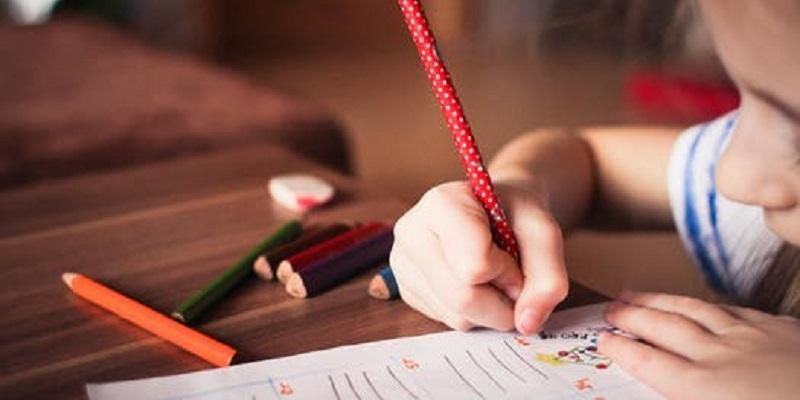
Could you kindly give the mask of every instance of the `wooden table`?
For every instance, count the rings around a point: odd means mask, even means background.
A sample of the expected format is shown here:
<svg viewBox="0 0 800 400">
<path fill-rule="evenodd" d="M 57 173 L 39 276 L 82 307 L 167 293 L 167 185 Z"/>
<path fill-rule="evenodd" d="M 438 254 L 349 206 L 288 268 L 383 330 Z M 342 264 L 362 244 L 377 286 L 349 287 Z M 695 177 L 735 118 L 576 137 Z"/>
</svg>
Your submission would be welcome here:
<svg viewBox="0 0 800 400">
<path fill-rule="evenodd" d="M 84 398 L 84 383 L 148 377 L 210 368 L 206 363 L 73 295 L 59 278 L 63 271 L 81 272 L 166 313 L 290 216 L 271 203 L 265 189 L 269 175 L 299 171 L 315 173 L 333 182 L 340 192 L 334 204 L 309 216 L 309 221 L 378 220 L 393 222 L 408 206 L 386 195 L 361 189 L 354 179 L 338 175 L 277 148 L 264 146 L 45 184 L 0 194 L 0 258 L 4 272 L 0 285 L 0 399 Z M 252 279 L 201 319 L 197 328 L 241 350 L 250 360 L 264 359 L 359 342 L 440 331 L 445 327 L 421 316 L 401 303 L 372 300 L 365 293 L 370 274 L 365 275 L 308 301 L 288 298 L 281 285 Z M 596 302 L 602 297 L 576 284 L 566 306 Z"/>
</svg>

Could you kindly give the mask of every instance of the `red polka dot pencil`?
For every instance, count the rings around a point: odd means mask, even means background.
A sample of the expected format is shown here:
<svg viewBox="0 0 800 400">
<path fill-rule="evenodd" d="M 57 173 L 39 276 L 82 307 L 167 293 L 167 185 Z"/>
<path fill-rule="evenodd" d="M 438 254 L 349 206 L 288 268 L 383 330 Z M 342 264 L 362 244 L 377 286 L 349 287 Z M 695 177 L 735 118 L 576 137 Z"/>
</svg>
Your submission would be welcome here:
<svg viewBox="0 0 800 400">
<path fill-rule="evenodd" d="M 472 191 L 487 213 L 490 221 L 495 241 L 499 246 L 512 255 L 516 259 L 520 259 L 517 241 L 494 191 L 491 179 L 486 169 L 448 71 L 438 52 L 434 36 L 430 28 L 419 0 L 397 0 L 404 17 L 407 27 L 414 43 L 434 94 L 439 104 L 470 184 Z"/>
</svg>

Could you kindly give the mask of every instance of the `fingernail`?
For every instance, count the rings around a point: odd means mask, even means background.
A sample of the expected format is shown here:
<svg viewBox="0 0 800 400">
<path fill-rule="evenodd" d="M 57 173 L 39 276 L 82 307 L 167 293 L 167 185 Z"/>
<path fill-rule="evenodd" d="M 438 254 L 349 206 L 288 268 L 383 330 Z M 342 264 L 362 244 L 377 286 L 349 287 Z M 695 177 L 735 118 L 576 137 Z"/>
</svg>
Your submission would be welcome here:
<svg viewBox="0 0 800 400">
<path fill-rule="evenodd" d="M 520 326 L 522 333 L 526 333 L 526 334 L 534 332 L 539 326 L 542 318 L 541 314 L 534 310 L 529 308 L 526 308 L 521 312 L 520 317 Z"/>
</svg>

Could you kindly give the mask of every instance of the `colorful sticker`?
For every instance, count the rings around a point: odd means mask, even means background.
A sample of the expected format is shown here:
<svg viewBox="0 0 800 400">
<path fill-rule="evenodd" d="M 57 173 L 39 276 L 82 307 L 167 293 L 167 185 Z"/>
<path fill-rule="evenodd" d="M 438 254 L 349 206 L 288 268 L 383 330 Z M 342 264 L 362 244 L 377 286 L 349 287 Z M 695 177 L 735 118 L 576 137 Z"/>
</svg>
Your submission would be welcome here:
<svg viewBox="0 0 800 400">
<path fill-rule="evenodd" d="M 587 346 L 576 346 L 566 350 L 561 350 L 554 354 L 546 353 L 537 353 L 536 360 L 552 366 L 560 366 L 566 364 L 582 365 L 591 366 L 597 369 L 603 370 L 608 368 L 611 364 L 611 360 L 604 356 L 597 353 L 597 349 L 596 345 L 592 344 Z"/>
</svg>

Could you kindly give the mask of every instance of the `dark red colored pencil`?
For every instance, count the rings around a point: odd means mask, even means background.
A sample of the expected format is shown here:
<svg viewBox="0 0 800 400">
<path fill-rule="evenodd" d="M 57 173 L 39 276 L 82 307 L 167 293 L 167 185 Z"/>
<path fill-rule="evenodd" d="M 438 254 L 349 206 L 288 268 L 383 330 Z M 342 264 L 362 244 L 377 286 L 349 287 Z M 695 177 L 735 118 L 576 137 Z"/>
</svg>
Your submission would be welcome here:
<svg viewBox="0 0 800 400">
<path fill-rule="evenodd" d="M 385 229 L 366 240 L 356 243 L 341 252 L 320 260 L 292 274 L 286 284 L 286 290 L 292 296 L 302 298 L 314 296 L 350 278 L 367 269 L 375 267 L 379 262 L 387 260 L 393 244 L 393 234 L 390 228 Z"/>
<path fill-rule="evenodd" d="M 282 261 L 277 269 L 276 274 L 280 282 L 286 283 L 288 278 L 294 273 L 319 260 L 339 252 L 355 243 L 368 237 L 381 230 L 386 229 L 386 225 L 379 222 L 372 222 L 351 230 L 340 235 L 325 241 L 287 258 Z"/>
<path fill-rule="evenodd" d="M 280 262 L 289 257 L 315 245 L 348 231 L 350 226 L 340 223 L 330 225 L 312 228 L 308 230 L 297 239 L 264 253 L 256 259 L 253 265 L 254 272 L 263 279 L 268 280 L 274 280 L 277 268 Z"/>
</svg>

